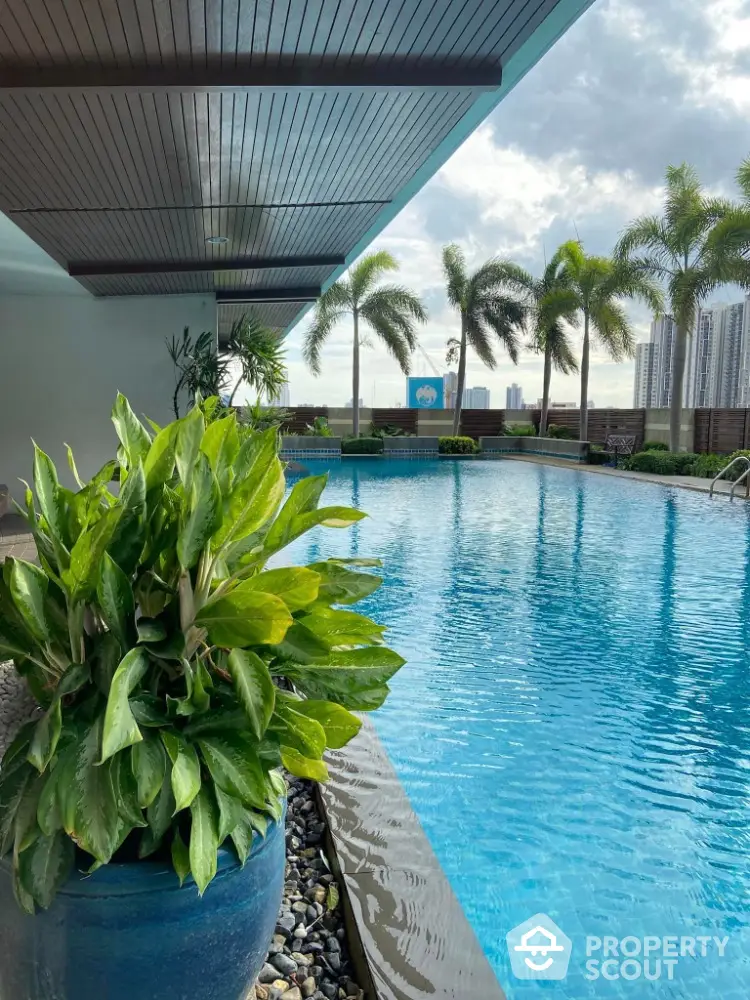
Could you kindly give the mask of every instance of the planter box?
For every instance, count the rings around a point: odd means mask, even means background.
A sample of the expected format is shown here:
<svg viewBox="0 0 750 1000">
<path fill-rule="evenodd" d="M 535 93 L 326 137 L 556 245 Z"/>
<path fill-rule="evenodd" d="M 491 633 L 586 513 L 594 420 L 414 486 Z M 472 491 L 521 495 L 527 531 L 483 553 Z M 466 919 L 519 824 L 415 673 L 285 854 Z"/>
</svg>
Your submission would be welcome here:
<svg viewBox="0 0 750 1000">
<path fill-rule="evenodd" d="M 396 455 L 407 458 L 411 455 L 438 455 L 438 437 L 434 437 L 384 437 L 383 442 L 385 455 Z"/>
<path fill-rule="evenodd" d="M 341 453 L 341 437 L 308 436 L 304 435 L 283 435 L 282 440 L 281 452 L 282 456 L 299 457 L 338 457 Z"/>
<path fill-rule="evenodd" d="M 563 458 L 579 463 L 588 462 L 589 442 L 552 438 L 542 438 L 526 436 L 504 436 L 502 437 L 483 437 L 479 439 L 480 451 L 484 454 L 525 454 Z"/>
</svg>

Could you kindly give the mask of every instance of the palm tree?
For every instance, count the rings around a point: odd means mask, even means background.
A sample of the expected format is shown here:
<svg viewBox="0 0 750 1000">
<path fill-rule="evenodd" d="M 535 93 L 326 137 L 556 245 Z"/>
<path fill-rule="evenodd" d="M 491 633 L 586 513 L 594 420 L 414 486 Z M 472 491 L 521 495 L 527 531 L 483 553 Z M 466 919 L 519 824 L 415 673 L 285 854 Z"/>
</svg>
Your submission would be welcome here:
<svg viewBox="0 0 750 1000">
<path fill-rule="evenodd" d="M 588 437 L 588 388 L 591 340 L 594 336 L 615 362 L 634 355 L 634 335 L 623 305 L 623 299 L 634 298 L 642 300 L 656 312 L 661 311 L 663 303 L 659 287 L 640 267 L 625 260 L 586 255 L 579 241 L 567 241 L 558 249 L 570 295 L 570 307 L 583 317 L 583 345 L 580 369 L 581 379 L 581 393 L 579 438 L 584 442 Z"/>
<path fill-rule="evenodd" d="M 443 247 L 442 258 L 449 303 L 459 310 L 461 321 L 460 341 L 456 344 L 454 337 L 448 342 L 449 356 L 458 354 L 458 377 L 452 434 L 457 435 L 460 429 L 461 411 L 465 382 L 467 346 L 471 346 L 484 364 L 492 370 L 497 366 L 491 341 L 493 332 L 507 350 L 513 363 L 517 363 L 519 350 L 518 331 L 523 327 L 527 311 L 522 302 L 504 291 L 507 281 L 507 267 L 500 259 L 490 259 L 472 274 L 468 274 L 464 253 L 456 243 Z"/>
<path fill-rule="evenodd" d="M 633 263 L 643 273 L 666 283 L 669 308 L 676 327 L 672 367 L 670 416 L 670 450 L 679 451 L 684 372 L 688 337 L 692 331 L 700 304 L 710 292 L 726 280 L 742 276 L 734 272 L 736 261 L 736 235 L 727 230 L 722 231 L 721 220 L 728 216 L 732 207 L 725 201 L 705 196 L 695 169 L 685 163 L 667 168 L 665 202 L 662 216 L 642 216 L 626 227 L 616 247 L 616 257 Z M 745 175 L 750 182 L 750 170 Z"/>
<path fill-rule="evenodd" d="M 227 405 L 232 406 L 237 391 L 242 381 L 247 382 L 259 396 L 265 396 L 268 401 L 276 397 L 287 380 L 285 357 L 281 339 L 275 331 L 266 327 L 253 315 L 245 314 L 232 325 L 228 342 L 228 352 L 240 363 L 240 374 L 235 382 Z"/>
<path fill-rule="evenodd" d="M 508 284 L 525 297 L 530 311 L 529 324 L 532 336 L 531 350 L 544 355 L 542 406 L 538 435 L 544 436 L 547 428 L 551 374 L 553 368 L 564 374 L 578 373 L 578 366 L 565 324 L 577 325 L 577 311 L 573 294 L 568 283 L 568 276 L 559 253 L 556 253 L 546 266 L 541 278 L 535 278 L 526 270 L 512 263 L 506 265 Z"/>
<path fill-rule="evenodd" d="M 353 435 L 359 436 L 360 332 L 361 320 L 379 337 L 396 360 L 406 376 L 410 370 L 410 356 L 416 345 L 416 324 L 426 321 L 426 311 L 417 295 L 402 286 L 391 284 L 376 286 L 385 273 L 399 270 L 398 262 L 386 251 L 377 251 L 365 256 L 350 269 L 348 277 L 336 281 L 318 300 L 313 324 L 306 334 L 303 347 L 303 357 L 314 374 L 319 375 L 321 370 L 320 353 L 323 344 L 337 323 L 350 314 L 353 319 L 353 354 L 352 375 Z"/>
</svg>

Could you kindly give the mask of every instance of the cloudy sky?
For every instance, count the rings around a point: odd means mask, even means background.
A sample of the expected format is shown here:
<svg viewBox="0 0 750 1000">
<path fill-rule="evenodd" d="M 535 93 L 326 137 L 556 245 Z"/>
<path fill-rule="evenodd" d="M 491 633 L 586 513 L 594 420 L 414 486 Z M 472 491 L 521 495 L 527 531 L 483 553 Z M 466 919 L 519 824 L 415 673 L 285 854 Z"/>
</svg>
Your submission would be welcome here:
<svg viewBox="0 0 750 1000">
<path fill-rule="evenodd" d="M 431 316 L 419 339 L 442 372 L 446 339 L 456 333 L 456 318 L 446 303 L 439 263 L 440 246 L 455 239 L 464 246 L 470 261 L 478 265 L 491 255 L 510 256 L 536 273 L 560 241 L 579 235 L 589 253 L 609 253 L 622 227 L 635 215 L 659 209 L 661 180 L 667 163 L 693 162 L 708 187 L 731 194 L 736 166 L 750 151 L 750 0 L 597 0 L 388 227 L 374 245 L 391 250 L 402 263 L 400 279 L 422 295 Z M 350 397 L 350 327 L 338 329 L 323 350 L 323 376 L 311 377 L 300 357 L 306 319 L 288 337 L 291 402 L 344 405 Z M 470 355 L 466 384 L 489 386 L 494 406 L 505 406 L 505 385 L 518 381 L 528 402 L 541 394 L 541 362 L 532 354 L 525 354 L 516 368 L 499 352 L 499 366 L 491 373 Z M 375 345 L 363 359 L 362 394 L 365 405 L 392 406 L 404 402 L 404 378 L 385 351 Z M 589 393 L 596 405 L 632 406 L 633 363 L 615 365 L 595 351 Z M 577 378 L 553 375 L 552 396 L 557 402 L 578 399 Z M 636 307 L 630 312 L 640 339 L 648 339 L 649 317 Z M 413 373 L 427 374 L 425 364 L 417 355 Z"/>
</svg>

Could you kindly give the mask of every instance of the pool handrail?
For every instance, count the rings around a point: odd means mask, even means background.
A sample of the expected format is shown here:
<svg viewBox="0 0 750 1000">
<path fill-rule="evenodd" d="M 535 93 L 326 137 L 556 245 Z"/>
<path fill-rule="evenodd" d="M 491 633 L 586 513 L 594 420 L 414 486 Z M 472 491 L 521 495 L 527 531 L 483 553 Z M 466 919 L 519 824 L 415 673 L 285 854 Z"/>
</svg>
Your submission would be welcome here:
<svg viewBox="0 0 750 1000">
<path fill-rule="evenodd" d="M 750 491 L 750 482 L 747 478 L 750 471 L 750 459 L 748 456 L 740 455 L 731 460 L 714 478 L 711 483 L 709 491 L 709 495 L 713 498 L 715 485 L 727 471 L 733 467 L 737 462 L 744 461 L 746 464 L 746 469 L 738 479 L 733 484 L 730 493 L 730 499 L 734 499 L 734 490 L 737 485 L 744 480 L 746 481 L 746 489 Z"/>
</svg>

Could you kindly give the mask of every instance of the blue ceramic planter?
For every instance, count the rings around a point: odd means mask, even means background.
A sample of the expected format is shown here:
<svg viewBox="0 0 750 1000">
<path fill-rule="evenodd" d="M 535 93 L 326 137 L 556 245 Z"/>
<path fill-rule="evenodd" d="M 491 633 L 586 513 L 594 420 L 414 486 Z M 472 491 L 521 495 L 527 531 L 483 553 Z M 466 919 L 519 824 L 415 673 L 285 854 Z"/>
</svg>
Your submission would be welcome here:
<svg viewBox="0 0 750 1000">
<path fill-rule="evenodd" d="M 220 850 L 218 873 L 201 900 L 192 879 L 180 888 L 176 875 L 167 865 L 154 863 L 110 864 L 86 879 L 76 874 L 61 891 L 50 909 L 33 917 L 22 914 L 13 897 L 8 858 L 0 863 L 0 1000 L 244 1000 L 261 967 L 274 928 L 282 894 L 285 858 L 284 823 L 270 825 L 265 839 L 256 838 L 245 867 L 241 869 L 233 852 Z"/>
</svg>

